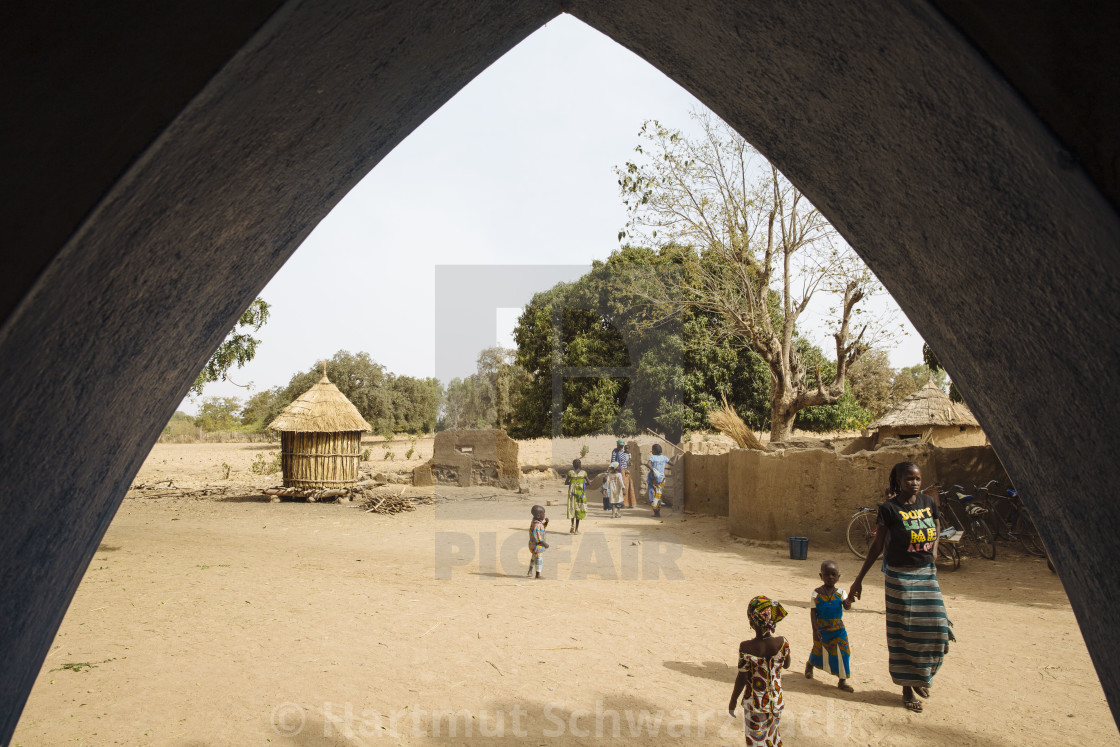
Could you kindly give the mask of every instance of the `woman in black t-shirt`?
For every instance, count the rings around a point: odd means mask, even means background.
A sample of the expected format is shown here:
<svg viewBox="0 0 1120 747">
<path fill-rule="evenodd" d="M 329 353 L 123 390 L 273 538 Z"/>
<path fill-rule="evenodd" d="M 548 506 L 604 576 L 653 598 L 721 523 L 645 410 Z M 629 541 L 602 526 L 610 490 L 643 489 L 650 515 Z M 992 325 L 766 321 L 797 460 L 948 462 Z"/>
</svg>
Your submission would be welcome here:
<svg viewBox="0 0 1120 747">
<path fill-rule="evenodd" d="M 862 592 L 862 579 L 885 549 L 886 623 L 890 673 L 895 684 L 902 686 L 904 706 L 919 713 L 923 707 L 919 696 L 928 697 L 932 679 L 942 664 L 950 641 L 955 640 L 946 613 L 936 575 L 935 559 L 940 526 L 940 512 L 933 500 L 921 493 L 921 476 L 918 464 L 903 461 L 892 468 L 886 501 L 879 506 L 876 535 L 865 561 L 850 589 L 849 595 L 859 600 Z"/>
</svg>

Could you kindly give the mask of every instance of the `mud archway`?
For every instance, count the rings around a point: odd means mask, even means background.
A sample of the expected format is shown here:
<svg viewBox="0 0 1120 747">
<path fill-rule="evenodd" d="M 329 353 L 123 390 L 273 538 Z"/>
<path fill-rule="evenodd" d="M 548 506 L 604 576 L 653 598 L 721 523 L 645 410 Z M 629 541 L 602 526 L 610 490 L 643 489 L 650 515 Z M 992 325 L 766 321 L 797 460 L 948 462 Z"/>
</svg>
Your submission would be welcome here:
<svg viewBox="0 0 1120 747">
<path fill-rule="evenodd" d="M 11 166 L 0 210 L 14 251 L 0 290 L 0 415 L 4 468 L 0 473 L 0 579 L 0 744 L 7 741 L 76 585 L 148 448 L 223 332 L 337 200 L 416 126 L 482 69 L 563 9 L 635 51 L 697 95 L 777 163 L 833 221 L 884 282 L 960 383 L 1019 486 L 1033 499 L 1114 712 L 1120 702 L 1120 666 L 1108 623 L 1117 611 L 1106 563 L 1119 549 L 1120 507 L 1105 499 L 1120 472 L 1115 462 L 1120 405 L 1099 393 L 1116 380 L 1120 223 L 1116 214 L 1116 143 L 1073 114 L 1016 51 L 1047 34 L 1045 13 L 1022 12 L 1019 28 L 993 42 L 991 7 L 941 4 L 1012 78 L 1017 91 L 933 5 L 921 2 L 888 6 L 824 0 L 801 3 L 696 1 L 686 9 L 665 0 L 540 2 L 253 2 L 248 1 L 169 11 L 140 4 L 109 19 L 74 3 L 71 12 L 5 6 L 4 71 L 16 91 L 6 115 L 5 162 Z M 1091 28 L 1117 28 L 1087 5 L 1067 8 L 1089 37 L 1083 79 L 1068 82 L 1074 94 L 1108 86 L 1116 53 L 1093 48 Z"/>
</svg>

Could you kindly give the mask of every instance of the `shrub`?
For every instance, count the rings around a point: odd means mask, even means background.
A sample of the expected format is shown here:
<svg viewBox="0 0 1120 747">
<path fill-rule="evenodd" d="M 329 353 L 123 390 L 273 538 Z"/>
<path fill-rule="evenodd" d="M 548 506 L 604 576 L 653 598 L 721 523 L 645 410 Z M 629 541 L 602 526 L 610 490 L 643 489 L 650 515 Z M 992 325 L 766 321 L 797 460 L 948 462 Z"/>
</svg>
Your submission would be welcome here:
<svg viewBox="0 0 1120 747">
<path fill-rule="evenodd" d="M 265 475 L 273 474 L 281 470 L 282 466 L 282 458 L 280 452 L 271 454 L 271 460 L 262 453 L 258 453 L 255 457 L 250 467 L 251 471 L 256 474 Z"/>
</svg>

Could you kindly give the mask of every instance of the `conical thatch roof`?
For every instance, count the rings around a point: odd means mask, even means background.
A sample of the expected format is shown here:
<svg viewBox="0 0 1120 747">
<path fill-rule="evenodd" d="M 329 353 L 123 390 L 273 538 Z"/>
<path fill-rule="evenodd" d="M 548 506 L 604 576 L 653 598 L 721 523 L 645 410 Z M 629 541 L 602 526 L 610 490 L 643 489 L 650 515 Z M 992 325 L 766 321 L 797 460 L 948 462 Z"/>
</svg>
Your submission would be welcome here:
<svg viewBox="0 0 1120 747">
<path fill-rule="evenodd" d="M 372 430 L 370 424 L 366 422 L 357 409 L 324 374 L 321 380 L 286 407 L 268 427 L 269 430 L 281 431 L 334 433 Z"/>
<path fill-rule="evenodd" d="M 978 422 L 966 405 L 952 401 L 948 395 L 930 381 L 926 385 L 904 399 L 894 408 L 878 420 L 867 426 L 869 430 L 892 427 L 965 426 L 979 426 Z"/>
</svg>

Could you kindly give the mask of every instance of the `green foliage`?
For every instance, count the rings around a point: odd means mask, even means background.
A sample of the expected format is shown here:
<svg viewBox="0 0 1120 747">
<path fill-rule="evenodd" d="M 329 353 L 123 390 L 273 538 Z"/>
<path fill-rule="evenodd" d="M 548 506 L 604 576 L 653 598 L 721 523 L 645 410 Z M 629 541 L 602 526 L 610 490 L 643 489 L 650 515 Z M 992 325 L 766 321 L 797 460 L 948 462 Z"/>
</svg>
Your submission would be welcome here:
<svg viewBox="0 0 1120 747">
<path fill-rule="evenodd" d="M 582 444 L 580 452 L 580 458 L 581 460 L 586 457 L 590 450 L 589 446 L 586 444 Z"/>
<path fill-rule="evenodd" d="M 276 387 L 260 391 L 250 397 L 241 411 L 241 424 L 258 432 L 264 431 L 267 426 L 279 413 L 288 402 L 283 400 L 284 387 Z"/>
<path fill-rule="evenodd" d="M 646 427 L 663 431 L 674 442 L 687 430 L 708 429 L 706 409 L 701 403 L 726 395 L 749 424 L 762 428 L 768 421 L 769 370 L 760 357 L 716 333 L 716 321 L 703 312 L 686 308 L 667 320 L 653 299 L 653 286 L 672 273 L 687 283 L 697 279 L 682 270 L 686 258 L 697 256 L 690 250 L 670 245 L 657 251 L 626 245 L 612 254 L 606 262 L 595 262 L 590 273 L 572 283 L 563 283 L 535 296 L 519 318 L 514 335 L 518 346 L 517 362 L 528 375 L 516 405 L 512 436 L 526 438 L 551 435 L 555 417 L 564 436 L 575 436 L 606 431 L 618 434 L 636 434 Z M 565 376 L 562 381 L 562 410 L 552 409 L 552 372 L 556 366 L 571 368 L 615 368 L 633 372 L 631 376 Z"/>
<path fill-rule="evenodd" d="M 168 423 L 163 430 L 162 435 L 172 437 L 189 437 L 194 435 L 197 429 L 194 418 L 187 414 L 181 411 L 176 411 Z"/>
<path fill-rule="evenodd" d="M 391 374 L 364 352 L 353 354 L 343 350 L 336 353 L 327 363 L 328 378 L 354 405 L 376 432 L 386 434 L 387 439 L 397 432 L 417 433 L 430 432 L 435 428 L 437 409 L 442 397 L 442 389 L 435 378 L 422 379 Z M 255 417 L 266 425 L 286 406 L 320 380 L 322 376 L 321 364 L 316 363 L 303 372 L 295 374 L 284 388 L 274 394 L 261 392 L 262 404 Z"/>
<path fill-rule="evenodd" d="M 703 336 L 716 343 L 729 339 L 763 357 L 768 368 L 768 415 L 743 418 L 753 426 L 768 418 L 773 441 L 786 437 L 797 412 L 805 407 L 838 401 L 844 394 L 847 368 L 889 331 L 884 321 L 872 318 L 859 304 L 881 291 L 869 269 L 845 246 L 830 224 L 786 178 L 731 128 L 705 112 L 692 115 L 700 134 L 695 138 L 651 120 L 642 124 L 634 159 L 615 169 L 629 220 L 619 238 L 690 247 L 680 253 L 680 275 L 661 279 L 660 287 L 646 297 L 656 298 L 659 320 L 670 316 L 686 325 L 688 312 L 703 319 Z M 828 314 L 839 358 L 830 378 L 817 376 L 814 384 L 815 360 L 802 360 L 797 324 L 815 296 L 832 295 L 835 307 Z M 659 413 L 654 419 L 668 432 L 688 427 L 697 414 L 689 394 L 678 400 L 671 396 L 651 396 Z M 684 333 L 686 348 L 695 349 L 698 338 Z M 637 409 L 633 414 L 639 426 L 647 420 Z M 674 381 L 673 394 L 685 392 Z"/>
<path fill-rule="evenodd" d="M 191 392 L 196 396 L 201 394 L 206 384 L 224 379 L 232 366 L 240 368 L 253 359 L 260 340 L 253 337 L 251 333 L 259 331 L 269 318 L 270 305 L 261 298 L 257 298 L 243 313 L 227 337 L 217 348 L 192 385 Z"/>
<path fill-rule="evenodd" d="M 369 461 L 372 451 L 370 448 L 367 448 L 362 451 L 360 458 L 360 461 Z"/>
<path fill-rule="evenodd" d="M 282 467 L 282 457 L 280 452 L 275 452 L 267 456 L 263 453 L 256 454 L 253 461 L 250 466 L 250 470 L 255 474 L 266 475 L 273 474 L 280 471 Z"/>
<path fill-rule="evenodd" d="M 864 428 L 874 419 L 872 413 L 860 405 L 848 388 L 837 402 L 825 405 L 807 407 L 798 412 L 795 421 L 795 427 L 806 431 L 825 432 L 856 430 Z"/>
<path fill-rule="evenodd" d="M 497 347 L 482 350 L 478 358 L 476 372 L 464 379 L 456 378 L 449 383 L 443 405 L 443 415 L 438 429 L 477 428 L 499 428 L 512 429 L 514 422 L 514 414 L 527 377 L 524 370 L 515 362 L 516 351 Z"/>
<path fill-rule="evenodd" d="M 898 399 L 902 398 L 924 386 L 932 380 L 935 385 L 944 391 L 948 385 L 948 377 L 946 372 L 942 369 L 933 370 L 927 365 L 923 363 L 900 369 L 896 377 L 898 381 L 896 388 L 897 392 L 901 394 Z"/>
<path fill-rule="evenodd" d="M 861 407 L 870 411 L 874 419 L 880 417 L 892 408 L 898 401 L 894 385 L 896 372 L 890 365 L 888 354 L 884 351 L 876 350 L 865 354 L 850 367 L 848 381 L 851 393 Z"/>
<path fill-rule="evenodd" d="M 235 397 L 206 397 L 201 402 L 198 415 L 195 419 L 195 424 L 208 432 L 228 432 L 237 430 L 240 425 L 238 414 L 241 408 L 241 401 Z"/>
</svg>

